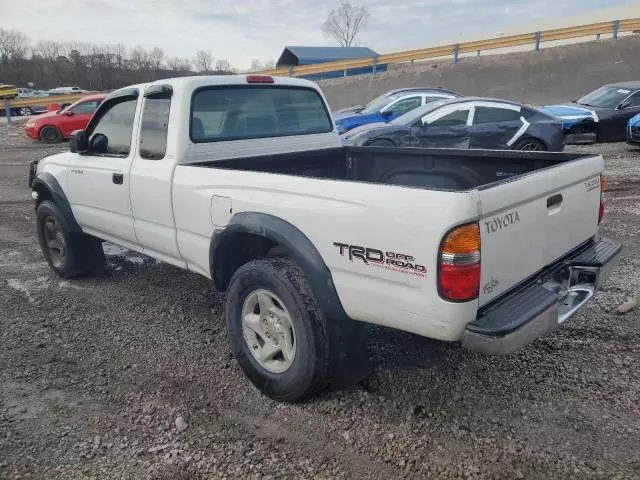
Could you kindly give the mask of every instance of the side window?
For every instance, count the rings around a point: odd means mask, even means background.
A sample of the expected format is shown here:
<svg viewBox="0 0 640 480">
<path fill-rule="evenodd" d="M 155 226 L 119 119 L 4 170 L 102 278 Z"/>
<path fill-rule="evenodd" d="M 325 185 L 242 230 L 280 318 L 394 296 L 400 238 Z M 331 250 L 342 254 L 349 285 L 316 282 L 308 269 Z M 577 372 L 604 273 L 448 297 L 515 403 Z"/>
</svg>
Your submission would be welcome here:
<svg viewBox="0 0 640 480">
<path fill-rule="evenodd" d="M 479 106 L 475 110 L 475 115 L 474 124 L 479 124 L 503 122 L 519 121 L 522 115 L 521 112 L 503 108 Z"/>
<path fill-rule="evenodd" d="M 394 105 L 390 106 L 388 110 L 392 111 L 395 116 L 398 116 L 408 112 L 420 106 L 422 101 L 422 97 L 410 97 L 397 101 Z"/>
<path fill-rule="evenodd" d="M 427 95 L 424 102 L 428 104 L 436 101 L 445 99 L 450 97 L 439 96 Z"/>
<path fill-rule="evenodd" d="M 164 158 L 166 151 L 169 118 L 171 98 L 145 97 L 140 132 L 139 151 L 142 158 L 153 160 L 160 160 Z"/>
<path fill-rule="evenodd" d="M 445 126 L 451 126 L 466 125 L 469 115 L 469 109 L 462 110 L 456 110 L 440 118 L 429 123 L 429 125 L 438 126 L 442 127 Z"/>
<path fill-rule="evenodd" d="M 98 101 L 86 101 L 88 102 L 83 102 L 76 105 L 69 110 L 75 114 L 86 114 L 95 112 L 100 102 Z"/>
<path fill-rule="evenodd" d="M 629 96 L 629 100 L 631 103 L 628 108 L 635 107 L 640 107 L 640 91 L 638 92 L 637 92 L 630 97 Z"/>
<path fill-rule="evenodd" d="M 100 112 L 100 117 L 88 133 L 89 137 L 89 150 L 90 154 L 104 155 L 125 156 L 129 154 L 137 99 L 126 97 L 126 99 L 111 104 L 104 110 Z"/>
</svg>

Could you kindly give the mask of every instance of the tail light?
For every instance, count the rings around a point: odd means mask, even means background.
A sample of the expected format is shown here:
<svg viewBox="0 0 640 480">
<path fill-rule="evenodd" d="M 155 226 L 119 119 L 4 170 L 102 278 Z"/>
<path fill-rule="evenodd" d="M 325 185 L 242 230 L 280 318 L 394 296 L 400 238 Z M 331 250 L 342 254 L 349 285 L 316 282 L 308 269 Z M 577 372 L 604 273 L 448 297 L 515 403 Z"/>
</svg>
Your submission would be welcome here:
<svg viewBox="0 0 640 480">
<path fill-rule="evenodd" d="M 480 281 L 480 231 L 477 223 L 470 223 L 455 228 L 448 232 L 442 240 L 439 253 L 438 287 L 440 296 L 446 300 L 460 302 L 472 300 L 478 296 Z"/>
<path fill-rule="evenodd" d="M 604 175 L 600 175 L 600 201 L 599 208 L 598 225 L 602 222 L 604 215 L 605 211 L 604 192 L 606 188 L 607 184 L 606 179 Z"/>
<path fill-rule="evenodd" d="M 246 78 L 248 83 L 270 84 L 274 84 L 274 80 L 273 77 L 264 75 L 248 75 Z"/>
</svg>

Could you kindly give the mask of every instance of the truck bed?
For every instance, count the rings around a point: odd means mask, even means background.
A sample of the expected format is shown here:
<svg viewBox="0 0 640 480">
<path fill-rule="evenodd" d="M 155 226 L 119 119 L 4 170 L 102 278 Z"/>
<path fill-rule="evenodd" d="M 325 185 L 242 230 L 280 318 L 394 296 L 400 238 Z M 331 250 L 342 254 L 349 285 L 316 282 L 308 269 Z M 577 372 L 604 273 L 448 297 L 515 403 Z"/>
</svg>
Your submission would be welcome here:
<svg viewBox="0 0 640 480">
<path fill-rule="evenodd" d="M 581 154 L 512 151 L 435 149 L 371 147 L 343 147 L 332 149 L 307 151 L 284 154 L 193 163 L 192 166 L 241 170 L 336 180 L 355 181 L 451 191 L 458 191 L 484 187 L 525 174 L 583 158 Z"/>
</svg>

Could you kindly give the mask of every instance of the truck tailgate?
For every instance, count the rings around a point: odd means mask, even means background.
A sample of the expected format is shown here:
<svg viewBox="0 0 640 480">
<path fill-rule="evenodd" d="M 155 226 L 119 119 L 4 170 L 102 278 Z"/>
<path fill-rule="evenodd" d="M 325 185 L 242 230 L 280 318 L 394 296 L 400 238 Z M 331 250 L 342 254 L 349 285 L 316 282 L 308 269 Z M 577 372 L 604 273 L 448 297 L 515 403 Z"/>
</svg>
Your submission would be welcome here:
<svg viewBox="0 0 640 480">
<path fill-rule="evenodd" d="M 566 254 L 595 235 L 597 231 L 600 199 L 600 177 L 604 164 L 601 155 L 583 158 L 534 172 L 494 186 L 490 185 L 479 191 L 481 214 L 480 222 L 481 240 L 481 279 L 478 305 L 484 305 Z"/>
</svg>

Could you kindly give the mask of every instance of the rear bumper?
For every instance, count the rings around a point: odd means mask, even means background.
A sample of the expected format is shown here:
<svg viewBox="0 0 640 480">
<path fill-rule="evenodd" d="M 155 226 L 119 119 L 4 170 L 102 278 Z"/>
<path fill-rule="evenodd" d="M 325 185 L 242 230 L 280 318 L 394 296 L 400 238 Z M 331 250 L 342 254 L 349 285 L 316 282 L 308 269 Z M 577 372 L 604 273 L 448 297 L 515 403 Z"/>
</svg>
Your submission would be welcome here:
<svg viewBox="0 0 640 480">
<path fill-rule="evenodd" d="M 609 278 L 620 257 L 621 244 L 614 240 L 603 238 L 578 249 L 514 292 L 508 294 L 480 311 L 476 320 L 468 324 L 462 338 L 462 346 L 471 350 L 494 355 L 508 354 L 524 346 L 548 332 L 553 330 L 570 318 Z"/>
</svg>

